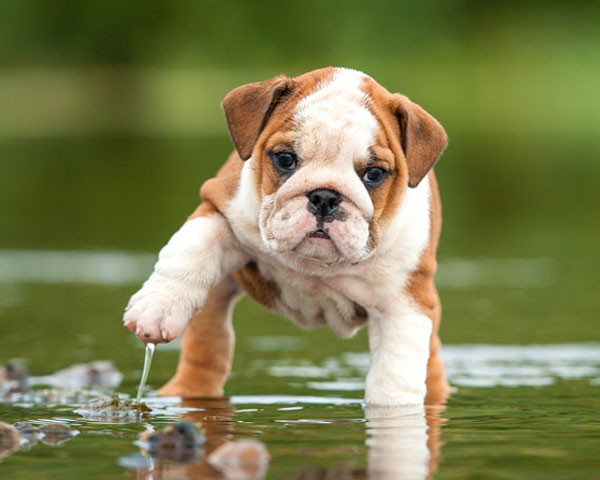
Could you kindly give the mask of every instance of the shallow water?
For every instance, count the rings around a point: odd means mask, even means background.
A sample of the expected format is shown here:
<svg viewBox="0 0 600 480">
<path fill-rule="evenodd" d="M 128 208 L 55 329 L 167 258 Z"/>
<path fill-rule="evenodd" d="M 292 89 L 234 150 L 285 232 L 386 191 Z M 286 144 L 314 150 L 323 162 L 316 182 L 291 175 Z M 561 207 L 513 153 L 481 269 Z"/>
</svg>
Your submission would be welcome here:
<svg viewBox="0 0 600 480">
<path fill-rule="evenodd" d="M 178 355 L 177 344 L 157 347 L 144 399 L 155 409 L 143 422 L 89 420 L 74 412 L 80 404 L 48 406 L 28 403 L 0 404 L 0 421 L 66 422 L 81 433 L 58 446 L 39 443 L 0 459 L 0 478 L 135 478 L 216 475 L 205 464 L 161 466 L 150 472 L 128 468 L 125 458 L 140 451 L 133 441 L 150 426 L 157 429 L 183 418 L 199 422 L 213 446 L 229 438 L 258 438 L 267 445 L 271 458 L 266 478 L 424 478 L 434 472 L 436 478 L 598 478 L 600 472 L 600 343 L 597 315 L 598 256 L 591 255 L 600 240 L 600 228 L 592 216 L 572 214 L 600 200 L 597 189 L 584 189 L 592 175 L 582 175 L 584 159 L 561 171 L 558 166 L 533 186 L 525 178 L 540 166 L 523 163 L 524 179 L 503 175 L 499 167 L 492 183 L 485 174 L 474 183 L 464 176 L 477 174 L 479 153 L 487 155 L 486 173 L 510 157 L 500 144 L 493 152 L 476 146 L 460 155 L 460 144 L 439 163 L 445 215 L 438 281 L 444 310 L 442 328 L 445 362 L 455 391 L 444 409 L 365 410 L 361 402 L 368 360 L 366 331 L 349 340 L 340 340 L 326 328 L 306 332 L 245 299 L 235 308 L 236 356 L 225 399 L 180 404 L 175 400 L 156 399 L 151 394 L 173 375 Z M 198 187 L 216 168 L 229 146 L 225 138 L 197 141 L 141 139 L 63 140 L 0 143 L 0 362 L 15 360 L 39 377 L 77 363 L 110 358 L 124 375 L 117 392 L 135 396 L 144 354 L 143 345 L 120 324 L 126 301 L 148 274 L 158 250 L 196 204 Z M 562 180 L 576 174 L 581 191 L 559 196 Z M 555 150 L 542 153 L 548 157 L 563 155 Z"/>
<path fill-rule="evenodd" d="M 598 452 L 600 433 L 598 390 L 600 386 L 600 344 L 572 344 L 547 346 L 446 346 L 445 353 L 451 382 L 458 386 L 446 407 L 376 409 L 363 407 L 361 399 L 366 356 L 365 352 L 347 352 L 316 363 L 300 358 L 265 362 L 260 351 L 251 352 L 246 368 L 237 368 L 231 383 L 237 378 L 254 379 L 254 389 L 270 393 L 233 395 L 229 398 L 181 402 L 176 398 L 161 398 L 150 395 L 143 399 L 154 410 L 145 420 L 113 422 L 84 417 L 73 412 L 74 405 L 46 406 L 17 403 L 0 408 L 0 420 L 7 422 L 29 420 L 37 424 L 60 421 L 75 427 L 81 433 L 58 447 L 39 444 L 3 459 L 0 468 L 4 478 L 76 478 L 82 475 L 106 478 L 121 478 L 126 470 L 135 478 L 125 459 L 139 451 L 133 442 L 148 427 L 156 429 L 184 419 L 201 424 L 211 448 L 227 439 L 254 437 L 266 443 L 271 457 L 267 478 L 407 478 L 425 478 L 434 470 L 436 478 L 595 478 L 600 468 Z M 191 478 L 219 477 L 203 462 L 156 466 L 152 478 L 165 478 L 178 472 Z M 133 377 L 120 390 L 135 391 Z M 544 379 L 541 386 L 531 386 L 531 378 Z M 170 352 L 157 350 L 157 359 Z M 143 467 L 139 473 L 145 478 L 148 473 Z"/>
</svg>

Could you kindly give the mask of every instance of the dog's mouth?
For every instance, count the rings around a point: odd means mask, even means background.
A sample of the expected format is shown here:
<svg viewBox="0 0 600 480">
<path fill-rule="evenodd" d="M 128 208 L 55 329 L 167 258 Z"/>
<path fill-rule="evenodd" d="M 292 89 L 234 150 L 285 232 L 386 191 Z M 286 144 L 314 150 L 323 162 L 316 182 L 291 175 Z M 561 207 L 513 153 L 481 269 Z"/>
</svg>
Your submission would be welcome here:
<svg viewBox="0 0 600 480">
<path fill-rule="evenodd" d="M 327 229 L 319 227 L 305 235 L 303 240 L 294 248 L 294 253 L 302 257 L 316 261 L 322 264 L 334 264 L 340 260 L 341 255 L 334 241 L 331 237 Z"/>
<path fill-rule="evenodd" d="M 307 238 L 318 238 L 327 239 L 331 240 L 329 233 L 325 230 L 321 228 L 319 228 L 315 230 L 309 233 L 308 232 Z"/>
</svg>

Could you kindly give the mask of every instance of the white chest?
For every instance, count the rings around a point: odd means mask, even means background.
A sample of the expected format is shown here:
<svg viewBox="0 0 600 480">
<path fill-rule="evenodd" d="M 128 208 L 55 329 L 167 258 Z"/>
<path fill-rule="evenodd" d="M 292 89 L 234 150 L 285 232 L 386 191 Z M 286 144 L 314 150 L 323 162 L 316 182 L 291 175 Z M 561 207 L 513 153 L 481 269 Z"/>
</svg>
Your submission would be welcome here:
<svg viewBox="0 0 600 480">
<path fill-rule="evenodd" d="M 338 286 L 333 278 L 301 274 L 282 265 L 274 265 L 270 262 L 263 259 L 257 259 L 257 265 L 260 274 L 264 279 L 277 285 L 279 292 L 279 297 L 273 309 L 279 313 L 293 320 L 305 328 L 313 328 L 327 323 L 340 336 L 346 338 L 352 336 L 358 328 L 366 324 L 367 314 L 364 308 L 354 300 Z"/>
</svg>

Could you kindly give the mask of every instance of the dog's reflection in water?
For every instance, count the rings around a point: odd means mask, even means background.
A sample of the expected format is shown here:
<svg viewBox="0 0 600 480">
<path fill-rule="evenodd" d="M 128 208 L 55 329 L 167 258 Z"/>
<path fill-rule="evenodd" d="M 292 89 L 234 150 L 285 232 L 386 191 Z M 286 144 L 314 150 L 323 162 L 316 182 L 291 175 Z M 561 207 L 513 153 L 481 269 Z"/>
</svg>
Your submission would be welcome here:
<svg viewBox="0 0 600 480">
<path fill-rule="evenodd" d="M 350 480 L 367 478 L 385 480 L 408 479 L 431 479 L 437 469 L 441 450 L 440 431 L 445 419 L 441 417 L 444 406 L 412 407 L 378 407 L 366 406 L 365 410 L 366 428 L 366 442 L 368 453 L 366 468 L 356 468 L 356 464 L 362 464 L 362 459 L 350 459 L 345 463 L 332 467 L 310 466 L 290 475 L 289 480 Z M 236 470 L 220 471 L 211 466 L 208 459 L 215 449 L 231 443 L 231 435 L 245 433 L 235 429 L 233 418 L 235 409 L 226 398 L 182 400 L 182 408 L 195 409 L 185 414 L 183 420 L 201 424 L 207 441 L 203 455 L 191 463 L 156 462 L 152 468 L 141 468 L 135 471 L 135 479 L 205 478 L 229 478 L 255 480 L 264 478 L 268 464 L 265 460 L 261 467 L 255 464 Z"/>
<path fill-rule="evenodd" d="M 441 416 L 444 406 L 419 407 L 366 407 L 365 410 L 368 456 L 366 469 L 358 469 L 351 467 L 355 462 L 350 462 L 330 468 L 312 466 L 304 469 L 289 478 L 295 480 L 350 480 L 365 479 L 388 480 L 409 479 L 420 480 L 432 478 L 437 469 L 441 450 L 440 433 L 441 427 L 445 421 Z"/>
<path fill-rule="evenodd" d="M 206 440 L 203 451 L 198 452 L 198 456 L 191 462 L 176 462 L 160 461 L 160 459 L 152 459 L 148 464 L 136 469 L 129 469 L 130 476 L 139 480 L 164 479 L 224 478 L 220 472 L 210 465 L 207 458 L 214 450 L 228 442 L 234 430 L 233 414 L 235 410 L 227 398 L 207 398 L 203 399 L 190 399 L 182 400 L 181 407 L 192 410 L 183 414 L 182 421 L 192 422 L 201 428 Z M 260 477 L 243 477 L 238 477 L 251 479 Z"/>
<path fill-rule="evenodd" d="M 386 479 L 424 479 L 431 478 L 437 469 L 441 450 L 440 433 L 441 426 L 445 420 L 440 415 L 443 410 L 441 406 L 422 407 L 366 407 L 365 414 L 367 420 L 368 470 L 369 478 Z"/>
</svg>

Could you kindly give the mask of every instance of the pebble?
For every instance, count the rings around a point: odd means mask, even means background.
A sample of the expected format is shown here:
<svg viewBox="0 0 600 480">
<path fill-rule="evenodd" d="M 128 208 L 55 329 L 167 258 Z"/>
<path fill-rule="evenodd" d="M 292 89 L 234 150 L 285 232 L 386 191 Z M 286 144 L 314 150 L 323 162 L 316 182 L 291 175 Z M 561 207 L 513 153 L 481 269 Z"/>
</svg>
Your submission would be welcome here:
<svg viewBox="0 0 600 480">
<path fill-rule="evenodd" d="M 107 397 L 101 393 L 92 390 L 53 388 L 50 389 L 33 389 L 27 392 L 12 394 L 11 400 L 13 403 L 38 404 L 47 406 L 66 405 L 80 405 L 97 396 Z"/>
<path fill-rule="evenodd" d="M 4 422 L 0 422 L 0 458 L 11 453 L 20 449 L 21 445 L 21 435 L 17 429 L 13 426 Z"/>
<path fill-rule="evenodd" d="M 218 447 L 208 456 L 207 460 L 210 465 L 224 475 L 226 479 L 247 480 L 254 480 L 263 478 L 266 472 L 270 458 L 266 445 L 262 442 L 258 440 L 249 438 L 250 439 L 241 439 L 224 443 Z"/>
<path fill-rule="evenodd" d="M 42 435 L 40 428 L 36 426 L 29 422 L 19 422 L 12 424 L 19 432 L 21 436 L 21 440 L 24 444 L 24 447 L 28 450 L 31 446 L 35 445 Z"/>
<path fill-rule="evenodd" d="M 64 423 L 48 423 L 40 426 L 41 438 L 42 443 L 49 445 L 59 445 L 69 440 L 80 433 L 78 430 Z"/>
<path fill-rule="evenodd" d="M 32 382 L 38 385 L 47 385 L 60 388 L 77 389 L 85 388 L 94 386 L 103 389 L 113 389 L 119 386 L 122 379 L 122 375 L 116 368 L 113 362 L 108 360 L 99 360 L 84 364 L 75 364 L 67 368 L 57 371 L 50 375 L 32 378 Z"/>
<path fill-rule="evenodd" d="M 8 363 L 0 366 L 0 397 L 15 393 L 21 393 L 27 391 L 29 384 L 29 379 L 26 370 L 17 367 L 10 363 Z"/>
</svg>

